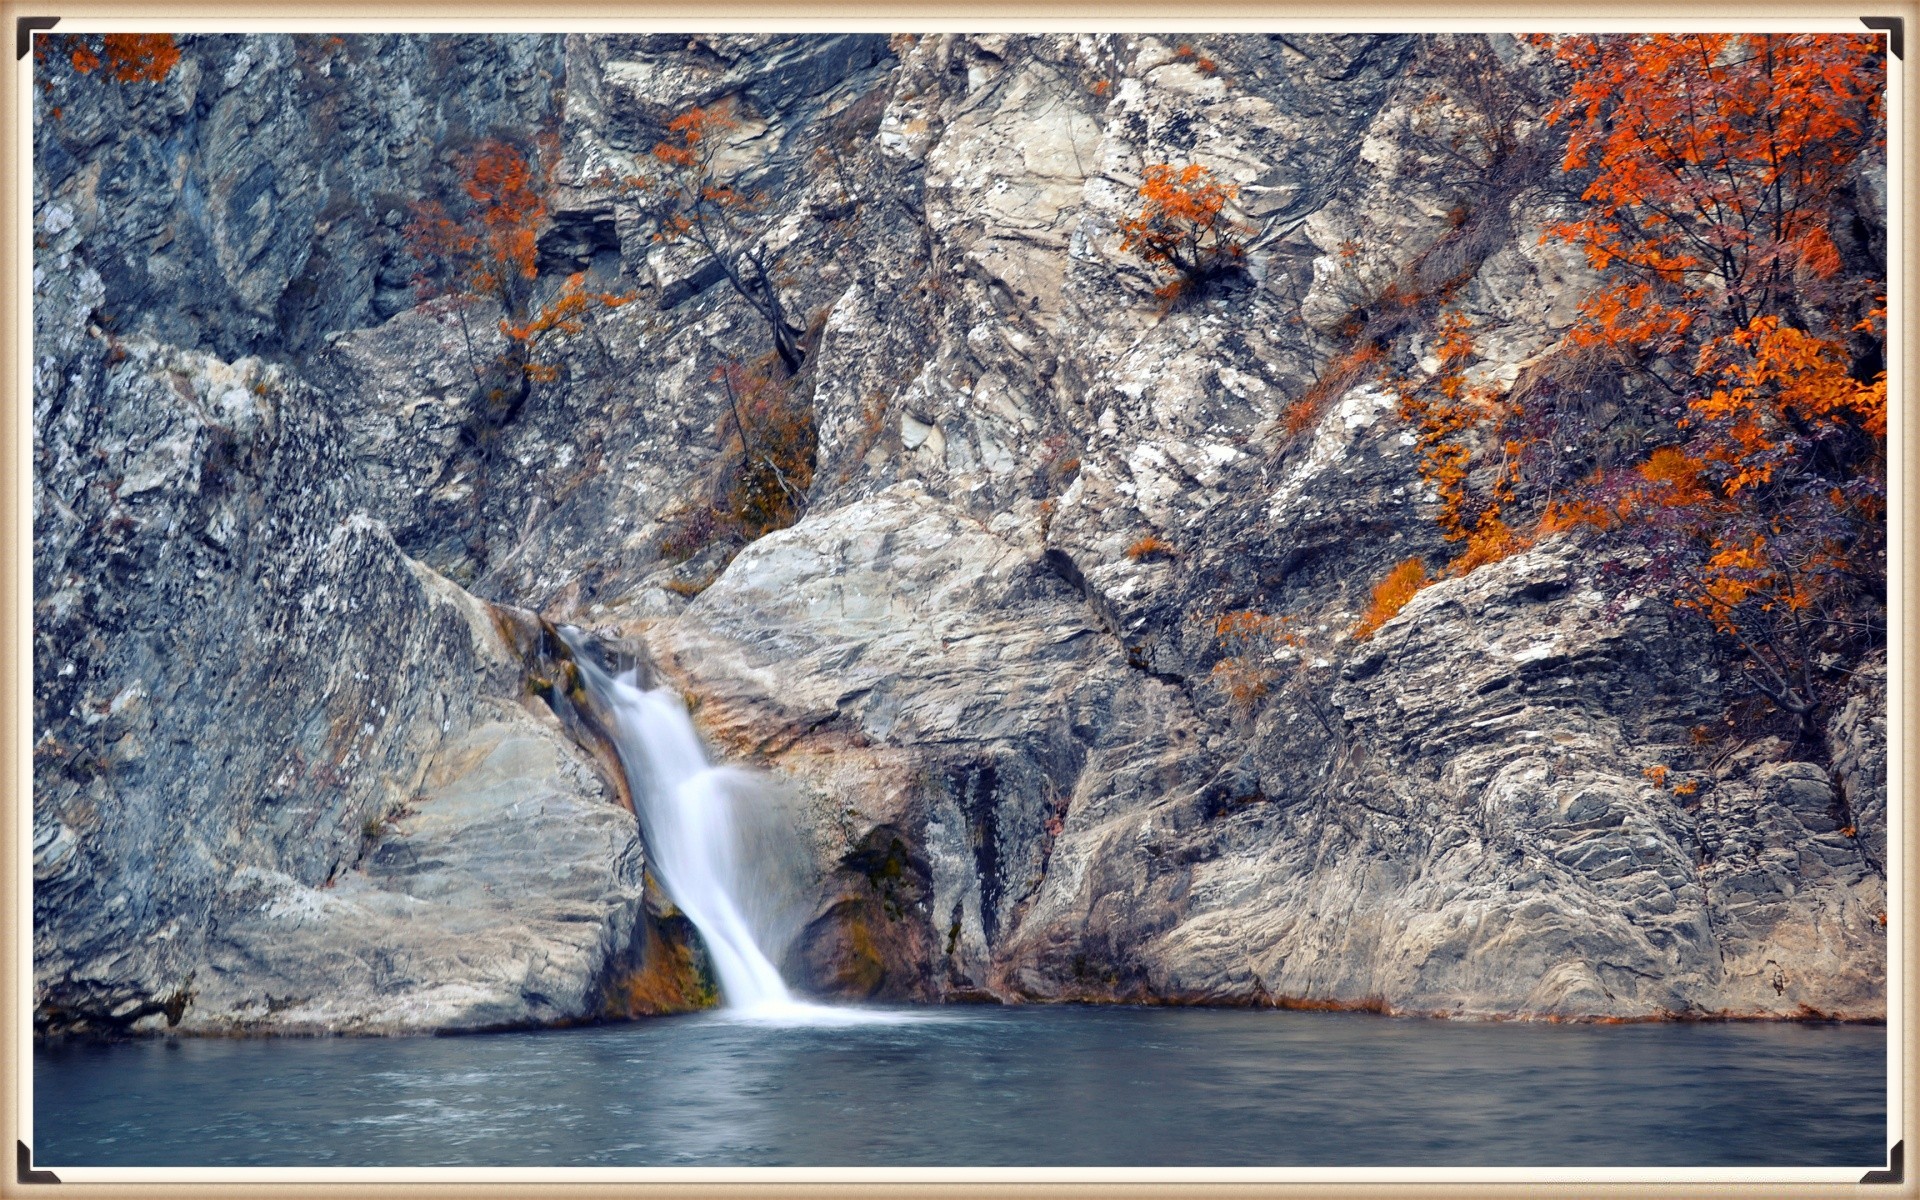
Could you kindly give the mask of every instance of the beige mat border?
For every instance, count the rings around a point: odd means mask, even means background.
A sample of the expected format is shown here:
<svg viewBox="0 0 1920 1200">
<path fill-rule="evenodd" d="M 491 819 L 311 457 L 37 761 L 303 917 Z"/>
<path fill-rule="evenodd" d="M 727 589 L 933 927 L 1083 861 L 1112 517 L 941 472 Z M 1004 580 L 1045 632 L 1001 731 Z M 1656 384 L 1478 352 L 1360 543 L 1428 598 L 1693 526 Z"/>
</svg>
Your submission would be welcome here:
<svg viewBox="0 0 1920 1200">
<path fill-rule="evenodd" d="M 254 3 L 211 0 L 171 5 L 0 0 L 7 34 L 22 16 L 60 16 L 62 32 L 110 28 L 132 31 L 610 31 L 629 28 L 955 31 L 1288 29 L 1337 31 L 1757 29 L 1860 30 L 1859 16 L 1902 17 L 1909 38 L 1890 99 L 1890 366 L 1892 405 L 1890 602 L 1902 611 L 1915 595 L 1913 499 L 1906 481 L 1920 459 L 1910 432 L 1912 380 L 1920 378 L 1909 298 L 1916 264 L 1913 201 L 1920 189 L 1912 146 L 1920 93 L 1911 83 L 1920 54 L 1920 3 L 1459 4 L 1371 2 L 1343 9 L 1298 2 L 1234 2 L 976 3 L 782 2 L 699 4 L 572 2 L 544 9 L 509 3 Z M 1920 1163 L 1898 1183 L 1858 1184 L 1833 1171 L 1263 1170 L 622 1170 L 93 1170 L 100 1182 L 31 1182 L 0 1169 L 0 1196 L 101 1197 L 151 1196 L 576 1197 L 941 1197 L 982 1196 L 1232 1198 L 1264 1196 L 1501 1197 L 1526 1195 L 1670 1197 L 1920 1196 Z M 0 203 L 0 364 L 0 630 L 0 865 L 0 1012 L 7 1020 L 0 1042 L 0 1138 L 26 1139 L 31 988 L 31 623 L 30 232 L 28 59 L 10 59 L 12 70 L 0 92 L 0 125 L 8 137 Z M 1890 869 L 1889 1038 L 1891 1138 L 1915 1141 L 1915 1050 L 1905 1011 L 1913 993 L 1912 880 L 1916 831 L 1904 808 L 1920 757 L 1904 753 L 1916 730 L 1908 695 L 1916 664 L 1913 612 L 1891 629 L 1890 840 L 1897 848 Z"/>
</svg>

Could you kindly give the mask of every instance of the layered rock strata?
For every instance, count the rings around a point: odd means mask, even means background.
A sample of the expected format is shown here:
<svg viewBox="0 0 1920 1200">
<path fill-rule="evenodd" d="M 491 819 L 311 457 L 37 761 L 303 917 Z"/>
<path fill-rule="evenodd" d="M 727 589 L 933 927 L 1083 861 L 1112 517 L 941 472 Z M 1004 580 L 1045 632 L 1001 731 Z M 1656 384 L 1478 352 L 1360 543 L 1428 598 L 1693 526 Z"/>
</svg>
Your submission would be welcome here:
<svg viewBox="0 0 1920 1200">
<path fill-rule="evenodd" d="M 1618 605 L 1600 563 L 1561 539 L 1425 590 L 1367 641 L 1348 633 L 1388 566 L 1447 554 L 1411 435 L 1380 375 L 1344 377 L 1305 429 L 1289 418 L 1361 338 L 1414 378 L 1437 370 L 1431 327 L 1381 295 L 1444 291 L 1475 327 L 1478 379 L 1509 387 L 1548 363 L 1592 277 L 1579 255 L 1540 237 L 1574 199 L 1537 115 L 1498 153 L 1473 149 L 1471 100 L 1450 64 L 1490 55 L 1520 95 L 1550 87 L 1544 65 L 1510 37 L 1290 36 L 1150 36 L 569 36 L 564 38 L 189 37 L 177 70 L 137 107 L 97 77 L 59 120 L 38 110 L 35 184 L 35 994 L 40 1029 L 369 1032 L 510 1026 L 655 1011 L 711 1000 L 683 926 L 651 883 L 619 775 L 533 649 L 538 622 L 578 625 L 682 691 L 719 754 L 770 771 L 801 799 L 818 881 L 786 971 L 821 995 L 899 1000 L 1215 1003 L 1520 1018 L 1885 1016 L 1887 747 L 1885 668 L 1860 663 L 1852 696 L 1810 741 L 1725 724 L 1730 667 L 1705 634 L 1651 605 Z M 816 470 L 797 523 L 745 545 L 661 552 L 712 487 L 727 402 L 711 371 L 771 349 L 760 320 L 699 256 L 657 241 L 643 205 L 600 180 L 641 169 L 675 114 L 720 103 L 735 115 L 724 159 L 740 187 L 766 195 L 762 251 L 778 259 L 783 305 L 808 325 L 798 393 L 818 428 Z M 511 413 L 486 404 L 475 365 L 498 355 L 498 312 L 413 298 L 402 227 L 407 201 L 445 185 L 475 137 L 560 134 L 540 286 L 576 270 L 635 301 L 604 313 Z M 1147 164 L 1192 161 L 1233 182 L 1249 233 L 1246 269 L 1170 306 L 1152 269 L 1119 248 Z M 1302 640 L 1249 705 L 1219 686 L 1217 618 L 1245 609 L 1288 618 Z"/>
</svg>

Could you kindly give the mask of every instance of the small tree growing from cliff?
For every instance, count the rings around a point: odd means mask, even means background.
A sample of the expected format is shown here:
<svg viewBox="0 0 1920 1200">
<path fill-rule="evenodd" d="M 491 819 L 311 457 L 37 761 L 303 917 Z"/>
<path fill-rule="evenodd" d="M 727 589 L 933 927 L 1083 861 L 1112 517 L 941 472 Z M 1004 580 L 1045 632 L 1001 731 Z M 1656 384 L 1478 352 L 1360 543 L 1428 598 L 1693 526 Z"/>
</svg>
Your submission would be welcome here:
<svg viewBox="0 0 1920 1200">
<path fill-rule="evenodd" d="M 1697 613 L 1734 646 L 1748 683 L 1811 734 L 1853 660 L 1884 638 L 1886 418 L 1882 215 L 1862 201 L 1857 175 L 1884 146 L 1884 62 L 1877 38 L 1831 34 L 1663 35 L 1537 38 L 1567 70 L 1570 94 L 1549 117 L 1569 129 L 1564 169 L 1586 179 L 1586 210 L 1548 233 L 1581 248 L 1607 282 L 1585 300 L 1565 353 L 1628 369 L 1655 389 L 1646 407 L 1645 458 L 1572 481 L 1545 480 L 1559 491 L 1541 518 L 1542 529 L 1575 531 L 1642 551 L 1645 569 L 1616 575 L 1621 588 L 1663 596 L 1682 611 Z"/>
<path fill-rule="evenodd" d="M 620 307 L 633 297 L 587 290 L 584 273 L 572 274 L 545 303 L 539 302 L 538 236 L 549 212 L 546 198 L 557 153 L 557 138 L 542 136 L 533 161 L 511 143 L 495 137 L 481 142 L 461 160 L 461 186 L 466 202 L 455 212 L 436 199 L 418 203 L 405 229 L 409 251 L 421 265 L 415 281 L 422 298 L 446 296 L 489 299 L 501 309 L 499 328 L 509 348 L 498 364 L 506 377 L 488 396 L 510 408 L 524 395 L 526 383 L 557 380 L 560 367 L 541 355 L 551 342 L 581 333 L 595 309 Z M 459 312 L 476 381 L 483 378 L 463 306 Z"/>
<path fill-rule="evenodd" d="M 684 562 L 717 543 L 726 547 L 722 560 L 729 560 L 737 548 L 775 530 L 792 525 L 804 512 L 816 465 L 817 435 L 812 406 L 794 392 L 794 383 L 782 370 L 776 355 L 770 353 L 750 364 L 724 360 L 709 376 L 720 387 L 726 402 L 715 430 L 720 451 L 711 468 L 708 495 L 677 515 L 658 549 L 665 561 Z"/>
<path fill-rule="evenodd" d="M 721 425 L 723 448 L 729 450 L 738 441 L 739 466 L 726 474 L 727 511 L 748 541 L 793 523 L 805 509 L 807 490 L 813 478 L 817 440 L 812 408 L 793 394 L 790 382 L 777 376 L 770 360 L 749 366 L 727 361 L 713 373 L 729 400 Z"/>
<path fill-rule="evenodd" d="M 651 190 L 658 240 L 669 243 L 687 241 L 699 246 L 718 265 L 732 288 L 765 323 L 773 339 L 774 352 L 789 375 L 798 372 L 804 359 L 801 332 L 789 319 L 774 279 L 774 263 L 763 246 L 765 230 L 758 218 L 764 210 L 764 197 L 749 195 L 721 177 L 718 155 L 726 132 L 738 126 L 730 101 L 706 108 L 695 107 L 669 121 L 666 137 L 654 146 L 651 154 L 662 170 L 660 178 L 634 190 Z"/>
<path fill-rule="evenodd" d="M 1138 193 L 1143 202 L 1140 212 L 1120 221 L 1121 251 L 1133 254 L 1159 270 L 1173 272 L 1174 278 L 1154 292 L 1169 305 L 1211 280 L 1242 269 L 1245 253 L 1244 235 L 1252 229 L 1228 215 L 1226 206 L 1237 196 L 1237 186 L 1217 183 L 1208 169 L 1195 163 L 1179 167 L 1164 163 L 1146 166 Z"/>
</svg>

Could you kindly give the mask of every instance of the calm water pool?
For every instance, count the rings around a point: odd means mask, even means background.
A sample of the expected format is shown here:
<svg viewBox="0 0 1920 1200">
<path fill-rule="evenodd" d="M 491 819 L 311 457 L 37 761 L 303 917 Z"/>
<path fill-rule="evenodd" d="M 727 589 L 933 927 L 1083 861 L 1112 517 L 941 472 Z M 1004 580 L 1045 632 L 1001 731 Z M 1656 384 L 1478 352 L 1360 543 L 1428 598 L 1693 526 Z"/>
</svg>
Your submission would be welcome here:
<svg viewBox="0 0 1920 1200">
<path fill-rule="evenodd" d="M 1220 1010 L 1037 1008 L 936 1010 L 910 1023 L 774 1028 L 703 1015 L 580 1029 L 438 1038 L 278 1040 L 177 1040 L 37 1046 L 33 1056 L 35 1165 L 886 1165 L 1646 1165 L 1882 1165 L 1885 1155 L 1886 1027 L 1781 1024 L 1594 1026 L 1481 1025 L 1352 1015 Z"/>
</svg>

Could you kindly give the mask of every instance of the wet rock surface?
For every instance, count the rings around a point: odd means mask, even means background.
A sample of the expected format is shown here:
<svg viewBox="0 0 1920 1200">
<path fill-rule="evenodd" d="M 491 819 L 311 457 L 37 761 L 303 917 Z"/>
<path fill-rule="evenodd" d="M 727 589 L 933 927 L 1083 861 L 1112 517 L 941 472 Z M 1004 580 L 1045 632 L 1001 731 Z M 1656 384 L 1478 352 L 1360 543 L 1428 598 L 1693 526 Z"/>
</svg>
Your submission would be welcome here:
<svg viewBox="0 0 1920 1200">
<path fill-rule="evenodd" d="M 1597 563 L 1559 541 L 1427 589 L 1367 642 L 1347 634 L 1389 565 L 1448 553 L 1391 392 L 1357 378 L 1299 430 L 1288 413 L 1362 329 L 1421 371 L 1432 333 L 1363 302 L 1393 280 L 1448 289 L 1476 325 L 1487 375 L 1510 384 L 1552 350 L 1591 276 L 1539 232 L 1564 209 L 1544 139 L 1497 162 L 1451 153 L 1423 98 L 1448 88 L 1447 55 L 1496 53 L 1520 81 L 1539 68 L 1510 39 L 1304 36 L 569 37 L 196 38 L 135 120 L 109 86 L 58 121 L 41 111 L 35 191 L 35 965 L 42 1029 L 398 1030 L 527 1024 L 652 1009 L 610 1000 L 670 909 L 646 888 L 638 832 L 603 761 L 528 691 L 533 669 L 491 605 L 583 627 L 679 687 L 720 755 L 769 769 L 802 799 L 819 884 L 786 972 L 822 994 L 922 1000 L 1102 1000 L 1304 1006 L 1509 1017 L 1885 1016 L 1886 738 L 1885 667 L 1863 663 L 1851 698 L 1800 744 L 1725 725 L 1727 664 L 1672 614 L 1611 604 Z M 663 554 L 726 464 L 717 364 L 770 351 L 766 327 L 700 258 L 657 243 L 643 205 L 591 181 L 638 168 L 675 114 L 730 102 L 727 164 L 767 197 L 764 242 L 809 352 L 794 389 L 811 403 L 820 445 L 798 523 L 750 543 Z M 562 350 L 563 371 L 506 412 L 484 400 L 499 316 L 482 305 L 415 301 L 397 216 L 448 180 L 455 151 L 494 130 L 529 137 L 547 121 L 562 139 L 541 287 L 574 269 L 635 296 Z M 1246 267 L 1171 307 L 1119 239 L 1146 164 L 1194 160 L 1235 183 L 1251 233 Z M 1240 609 L 1287 616 L 1306 640 L 1250 706 L 1220 687 L 1215 619 Z"/>
</svg>

